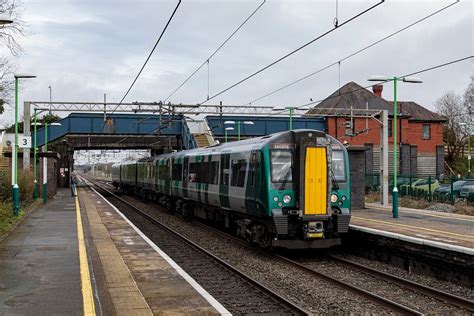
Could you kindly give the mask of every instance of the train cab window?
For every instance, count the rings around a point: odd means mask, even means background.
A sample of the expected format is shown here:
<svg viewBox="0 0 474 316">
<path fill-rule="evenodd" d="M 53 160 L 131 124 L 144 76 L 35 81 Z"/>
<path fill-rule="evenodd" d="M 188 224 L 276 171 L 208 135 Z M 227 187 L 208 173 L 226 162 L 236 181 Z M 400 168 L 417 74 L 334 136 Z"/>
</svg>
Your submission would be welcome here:
<svg viewBox="0 0 474 316">
<path fill-rule="evenodd" d="M 241 160 L 232 160 L 232 177 L 231 186 L 243 187 L 245 182 L 245 177 L 247 170 L 247 160 L 243 159 L 239 159 Z"/>
<path fill-rule="evenodd" d="M 292 157 L 292 152 L 289 150 L 271 150 L 271 178 L 272 182 L 277 183 L 290 183 L 293 181 L 292 176 L 292 170 L 293 166 Z"/>
<path fill-rule="evenodd" d="M 346 179 L 346 173 L 344 156 L 344 152 L 340 150 L 333 150 L 332 153 L 332 171 L 334 178 L 337 182 L 344 182 Z"/>
<path fill-rule="evenodd" d="M 174 163 L 172 167 L 172 180 L 175 181 L 182 181 L 182 179 L 183 165 L 181 164 Z"/>
</svg>

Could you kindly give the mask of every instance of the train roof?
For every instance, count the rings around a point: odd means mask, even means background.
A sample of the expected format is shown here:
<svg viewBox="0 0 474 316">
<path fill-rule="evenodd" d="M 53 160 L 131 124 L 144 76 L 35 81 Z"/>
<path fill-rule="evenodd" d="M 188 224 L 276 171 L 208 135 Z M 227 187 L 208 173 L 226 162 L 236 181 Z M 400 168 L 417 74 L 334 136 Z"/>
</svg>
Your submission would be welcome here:
<svg viewBox="0 0 474 316">
<path fill-rule="evenodd" d="M 338 140 L 330 136 L 323 131 L 307 129 L 297 129 L 299 130 L 286 131 L 275 133 L 269 135 L 232 142 L 223 143 L 212 146 L 164 154 L 133 161 L 125 161 L 123 164 L 143 163 L 152 162 L 172 157 L 179 158 L 188 155 L 208 155 L 217 152 L 232 152 L 237 150 L 241 150 L 245 151 L 255 149 L 259 149 L 268 144 L 288 141 L 293 133 L 296 134 L 301 134 L 310 132 L 317 133 L 319 137 L 328 137 L 331 144 L 337 144 L 341 145 L 341 148 L 346 148 Z"/>
<path fill-rule="evenodd" d="M 228 151 L 231 152 L 238 148 L 242 150 L 246 150 L 257 149 L 264 147 L 265 145 L 282 141 L 287 141 L 288 138 L 291 137 L 291 133 L 296 133 L 296 134 L 308 132 L 318 133 L 320 137 L 326 137 L 327 135 L 325 132 L 316 130 L 306 129 L 298 129 L 296 130 L 279 132 L 259 137 L 251 138 L 239 141 L 230 142 L 217 144 L 212 146 L 202 148 L 198 148 L 190 150 L 174 153 L 174 155 L 182 153 L 182 155 L 189 155 L 208 154 L 214 152 L 224 152 Z"/>
</svg>

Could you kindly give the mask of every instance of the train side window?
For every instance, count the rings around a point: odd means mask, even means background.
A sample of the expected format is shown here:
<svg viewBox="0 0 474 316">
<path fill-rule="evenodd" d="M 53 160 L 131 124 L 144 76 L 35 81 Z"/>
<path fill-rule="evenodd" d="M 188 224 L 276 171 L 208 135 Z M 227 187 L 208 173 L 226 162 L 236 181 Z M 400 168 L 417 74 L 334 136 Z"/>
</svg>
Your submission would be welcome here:
<svg viewBox="0 0 474 316">
<path fill-rule="evenodd" d="M 172 180 L 175 181 L 182 181 L 182 177 L 183 165 L 181 164 L 174 163 L 172 167 Z"/>
<path fill-rule="evenodd" d="M 223 154 L 221 157 L 221 166 L 220 181 L 221 185 L 229 185 L 230 170 L 229 168 L 230 154 Z"/>
<path fill-rule="evenodd" d="M 214 184 L 214 185 L 218 184 L 218 177 L 219 169 L 219 165 L 218 161 L 212 161 L 208 163 L 209 165 L 209 184 Z"/>
<path fill-rule="evenodd" d="M 188 181 L 191 182 L 197 182 L 197 175 L 198 163 L 190 163 L 189 166 L 189 172 Z"/>
<path fill-rule="evenodd" d="M 244 158 L 239 160 L 232 160 L 232 177 L 231 186 L 243 187 L 245 182 L 245 177 L 247 170 L 247 162 Z"/>
</svg>

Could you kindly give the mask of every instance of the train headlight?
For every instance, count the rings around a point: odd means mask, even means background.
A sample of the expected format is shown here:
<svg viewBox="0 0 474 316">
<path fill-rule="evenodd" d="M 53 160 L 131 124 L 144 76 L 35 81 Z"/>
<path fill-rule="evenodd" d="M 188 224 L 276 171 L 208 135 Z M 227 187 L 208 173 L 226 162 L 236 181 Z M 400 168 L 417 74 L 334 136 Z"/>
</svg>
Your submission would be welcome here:
<svg viewBox="0 0 474 316">
<path fill-rule="evenodd" d="M 278 197 L 276 196 L 274 196 L 273 199 L 275 202 L 278 202 Z"/>
<path fill-rule="evenodd" d="M 344 194 L 341 199 L 343 200 L 341 201 L 345 201 L 347 198 Z"/>
<path fill-rule="evenodd" d="M 283 197 L 283 201 L 285 204 L 289 204 L 291 201 L 291 196 L 289 195 L 284 195 Z"/>
<path fill-rule="evenodd" d="M 331 197 L 331 201 L 332 203 L 336 203 L 338 200 L 338 196 L 336 194 L 332 194 Z"/>
</svg>

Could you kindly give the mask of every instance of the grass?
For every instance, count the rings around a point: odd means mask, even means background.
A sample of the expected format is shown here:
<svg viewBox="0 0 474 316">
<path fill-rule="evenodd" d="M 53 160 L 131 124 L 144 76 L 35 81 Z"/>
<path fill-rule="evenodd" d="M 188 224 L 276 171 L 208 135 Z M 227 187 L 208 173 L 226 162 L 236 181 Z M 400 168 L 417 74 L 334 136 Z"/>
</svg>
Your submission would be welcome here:
<svg viewBox="0 0 474 316">
<path fill-rule="evenodd" d="M 22 209 L 22 212 L 21 210 L 19 216 L 14 216 L 13 212 L 12 211 L 12 204 L 10 203 L 0 203 L 0 239 L 9 232 L 20 219 L 24 217 L 25 213 Z"/>
<path fill-rule="evenodd" d="M 25 215 L 30 212 L 34 209 L 41 204 L 41 200 L 37 200 L 36 202 L 32 201 L 21 207 L 19 215 L 17 216 L 13 215 L 12 206 L 11 202 L 0 202 L 0 242 L 6 236 Z"/>
</svg>

